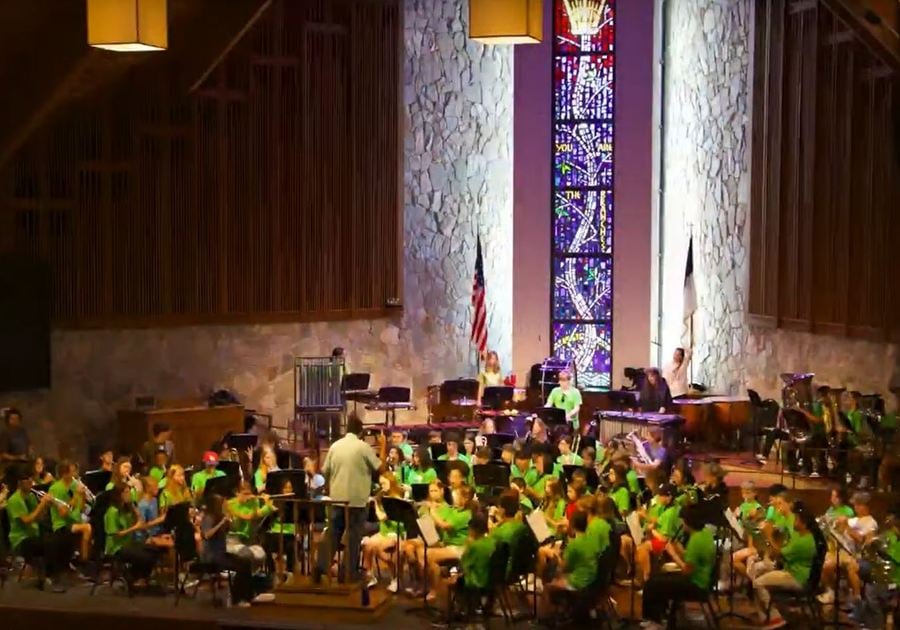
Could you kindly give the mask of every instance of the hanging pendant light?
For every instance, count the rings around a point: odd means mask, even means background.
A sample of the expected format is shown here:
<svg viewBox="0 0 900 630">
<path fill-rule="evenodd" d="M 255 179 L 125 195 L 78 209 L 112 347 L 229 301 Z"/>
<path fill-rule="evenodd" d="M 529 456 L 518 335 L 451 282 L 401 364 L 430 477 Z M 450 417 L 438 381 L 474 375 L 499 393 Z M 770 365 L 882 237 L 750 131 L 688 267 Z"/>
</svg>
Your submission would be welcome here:
<svg viewBox="0 0 900 630">
<path fill-rule="evenodd" d="M 543 23 L 542 0 L 469 0 L 469 38 L 485 44 L 517 44 L 540 43 L 542 39 Z"/>
<path fill-rule="evenodd" d="M 153 51 L 165 50 L 168 45 L 167 20 L 167 0 L 87 0 L 87 14 L 88 42 L 90 46 L 118 52 Z"/>
<path fill-rule="evenodd" d="M 599 32 L 601 26 L 606 3 L 606 0 L 564 0 L 565 9 L 570 21 L 572 35 L 585 36 L 590 36 Z"/>
</svg>

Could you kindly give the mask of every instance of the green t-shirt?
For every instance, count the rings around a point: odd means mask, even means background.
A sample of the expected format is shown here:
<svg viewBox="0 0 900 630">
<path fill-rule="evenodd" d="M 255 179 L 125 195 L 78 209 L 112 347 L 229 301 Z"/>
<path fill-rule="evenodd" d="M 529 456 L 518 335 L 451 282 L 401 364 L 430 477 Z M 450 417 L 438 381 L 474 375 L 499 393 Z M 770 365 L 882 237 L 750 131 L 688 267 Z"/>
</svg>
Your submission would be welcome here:
<svg viewBox="0 0 900 630">
<path fill-rule="evenodd" d="M 610 497 L 616 505 L 620 513 L 624 517 L 630 510 L 631 500 L 628 488 L 624 486 L 620 486 L 609 494 Z"/>
<path fill-rule="evenodd" d="M 115 534 L 130 527 L 134 524 L 134 514 L 127 510 L 120 512 L 116 507 L 110 506 L 104 515 L 105 545 L 105 554 L 108 556 L 114 556 L 132 539 L 132 533 L 123 537 Z"/>
<path fill-rule="evenodd" d="M 233 519 L 231 524 L 230 533 L 239 536 L 244 542 L 250 539 L 254 522 L 258 518 L 263 518 L 274 511 L 273 506 L 266 506 L 260 507 L 260 501 L 256 498 L 252 498 L 242 503 L 241 504 L 236 497 L 228 500 L 226 504 L 229 512 L 237 517 Z M 239 517 L 246 517 L 251 515 L 253 519 L 249 520 Z M 258 510 L 262 513 L 257 515 Z"/>
<path fill-rule="evenodd" d="M 520 540 L 525 533 L 526 527 L 523 523 L 515 519 L 509 519 L 496 526 L 490 533 L 490 537 L 497 542 L 502 542 L 508 545 L 510 556 L 509 564 L 507 568 L 507 573 L 512 564 L 512 559 L 515 554 Z"/>
<path fill-rule="evenodd" d="M 681 523 L 680 514 L 680 508 L 677 504 L 673 504 L 666 507 L 660 515 L 655 529 L 669 540 L 676 534 Z"/>
<path fill-rule="evenodd" d="M 169 488 L 164 488 L 159 494 L 159 506 L 161 511 L 171 506 L 190 501 L 190 496 L 186 491 L 184 496 L 181 500 L 177 500 Z"/>
<path fill-rule="evenodd" d="M 647 509 L 647 516 L 648 520 L 653 519 L 658 520 L 665 508 L 658 500 L 658 496 L 654 495 L 650 500 L 650 504 Z"/>
<path fill-rule="evenodd" d="M 891 574 L 891 581 L 895 584 L 900 584 L 900 538 L 894 530 L 885 535 L 885 541 L 884 543 L 886 552 L 894 560 L 893 568 Z"/>
<path fill-rule="evenodd" d="M 399 450 L 403 453 L 404 459 L 406 462 L 411 461 L 413 454 L 413 447 L 409 443 L 404 441 L 398 446 Z"/>
<path fill-rule="evenodd" d="M 825 434 L 825 422 L 824 424 L 825 407 L 821 401 L 814 401 L 811 406 L 811 413 L 819 419 L 819 422 L 811 422 L 811 431 L 813 435 L 821 436 Z"/>
<path fill-rule="evenodd" d="M 450 529 L 444 529 L 440 530 L 441 541 L 447 546 L 461 546 L 465 544 L 467 537 L 468 526 L 472 516 L 471 511 L 457 508 L 449 505 L 443 505 L 438 510 L 438 515 L 441 520 L 445 521 L 450 525 Z"/>
<path fill-rule="evenodd" d="M 838 506 L 830 506 L 826 512 L 826 518 L 833 519 L 842 516 L 848 518 L 852 518 L 855 514 L 853 508 L 847 505 L 840 505 Z"/>
<path fill-rule="evenodd" d="M 460 461 L 464 463 L 471 468 L 471 461 L 468 456 L 462 453 L 458 453 L 456 460 L 450 460 L 450 456 L 446 453 L 438 457 L 438 461 Z"/>
<path fill-rule="evenodd" d="M 577 454 L 573 453 L 570 453 L 566 455 L 561 455 L 557 457 L 556 463 L 560 466 L 572 465 L 577 466 L 583 466 L 584 464 L 583 458 Z"/>
<path fill-rule="evenodd" d="M 682 507 L 688 505 L 697 503 L 697 492 L 694 486 L 683 485 L 677 488 L 678 495 L 675 498 L 675 502 Z"/>
<path fill-rule="evenodd" d="M 130 495 L 132 503 L 137 504 L 140 499 L 140 495 L 136 488 L 132 487 L 130 491 Z M 105 491 L 109 492 L 115 488 L 114 483 L 110 480 L 105 487 Z"/>
<path fill-rule="evenodd" d="M 580 392 L 576 387 L 571 387 L 564 393 L 560 387 L 556 387 L 551 392 L 547 400 L 547 406 L 562 409 L 566 412 L 567 417 L 576 407 L 582 406 L 582 397 Z M 571 419 L 573 427 L 576 431 L 579 427 L 579 418 L 576 416 Z"/>
<path fill-rule="evenodd" d="M 528 488 L 532 490 L 538 497 L 543 497 L 547 480 L 552 479 L 552 475 L 546 474 L 539 476 L 535 474 L 532 479 L 532 483 L 528 484 Z"/>
<path fill-rule="evenodd" d="M 521 469 L 515 464 L 512 465 L 510 469 L 510 479 L 521 478 L 525 481 L 526 486 L 530 486 L 537 480 L 538 476 L 537 471 L 529 461 L 529 467 L 526 469 Z"/>
<path fill-rule="evenodd" d="M 154 466 L 149 470 L 148 475 L 156 480 L 157 482 L 161 483 L 165 477 L 166 473 L 165 469 L 161 467 Z"/>
<path fill-rule="evenodd" d="M 629 489 L 632 494 L 639 495 L 641 492 L 638 475 L 636 471 L 629 469 L 626 474 L 626 478 L 627 484 Z"/>
<path fill-rule="evenodd" d="M 552 505 L 544 507 L 545 518 L 548 517 L 553 521 L 557 522 L 564 518 L 567 504 L 565 499 L 560 498 Z M 555 525 L 551 525 L 548 520 L 548 525 L 551 529 L 555 529 Z"/>
<path fill-rule="evenodd" d="M 424 471 L 412 468 L 410 468 L 407 474 L 406 482 L 410 485 L 429 484 L 437 479 L 437 474 L 435 468 L 430 468 Z"/>
<path fill-rule="evenodd" d="M 712 582 L 716 550 L 712 533 L 708 528 L 691 533 L 684 555 L 684 561 L 692 566 L 691 581 L 705 591 L 709 589 Z"/>
<path fill-rule="evenodd" d="M 216 469 L 211 473 L 208 472 L 204 469 L 193 474 L 191 481 L 191 490 L 195 497 L 200 497 L 203 493 L 208 480 L 226 476 L 224 472 Z"/>
<path fill-rule="evenodd" d="M 882 430 L 889 429 L 896 429 L 898 425 L 898 414 L 897 412 L 884 415 L 881 420 L 880 427 Z"/>
<path fill-rule="evenodd" d="M 808 580 L 813 560 L 816 554 L 815 540 L 812 534 L 808 532 L 804 534 L 793 533 L 786 544 L 781 549 L 781 554 L 784 560 L 785 569 L 796 579 L 799 584 L 805 585 Z"/>
<path fill-rule="evenodd" d="M 488 535 L 477 539 L 469 541 L 465 548 L 461 560 L 461 566 L 464 576 L 464 581 L 466 588 L 486 589 L 489 585 L 491 559 L 496 548 L 496 541 Z"/>
<path fill-rule="evenodd" d="M 598 553 L 595 540 L 586 533 L 580 533 L 569 541 L 564 552 L 564 557 L 567 579 L 570 586 L 578 590 L 587 588 L 594 580 L 596 576 Z"/>
<path fill-rule="evenodd" d="M 530 498 L 525 495 L 524 493 L 520 493 L 520 509 L 526 514 L 530 513 L 534 509 L 533 504 Z"/>
<path fill-rule="evenodd" d="M 595 545 L 597 555 L 602 553 L 609 547 L 609 537 L 611 529 L 611 524 L 602 518 L 594 518 L 589 521 L 586 532 L 587 537 L 593 541 Z"/>
<path fill-rule="evenodd" d="M 867 429 L 864 423 L 864 415 L 862 411 L 857 409 L 847 412 L 847 417 L 854 433 L 859 434 Z"/>
<path fill-rule="evenodd" d="M 22 541 L 28 538 L 36 538 L 40 536 L 39 524 L 37 519 L 30 524 L 25 524 L 21 519 L 32 513 L 38 506 L 38 499 L 31 493 L 24 495 L 18 490 L 9 497 L 7 504 L 7 513 L 10 525 L 9 540 L 11 548 L 15 550 Z"/>
<path fill-rule="evenodd" d="M 55 502 L 51 504 L 51 518 L 52 528 L 54 532 L 64 527 L 68 527 L 81 522 L 81 511 L 80 506 L 70 509 L 65 517 L 61 515 Z M 50 486 L 49 492 L 53 497 L 66 503 L 70 503 L 75 495 L 77 488 L 77 482 L 73 479 L 71 483 L 67 485 L 61 478 Z"/>
<path fill-rule="evenodd" d="M 783 533 L 787 533 L 789 535 L 793 532 L 795 516 L 792 512 L 789 516 L 785 516 L 776 510 L 770 505 L 766 514 L 766 520 L 771 521 L 775 529 Z"/>
<path fill-rule="evenodd" d="M 262 470 L 258 468 L 254 474 L 254 486 L 257 492 L 260 492 L 264 490 L 266 486 L 266 479 L 263 475 Z"/>
<path fill-rule="evenodd" d="M 741 503 L 739 507 L 740 518 L 744 521 L 749 521 L 754 513 L 761 509 L 761 504 L 756 500 L 748 502 L 746 501 Z"/>
</svg>

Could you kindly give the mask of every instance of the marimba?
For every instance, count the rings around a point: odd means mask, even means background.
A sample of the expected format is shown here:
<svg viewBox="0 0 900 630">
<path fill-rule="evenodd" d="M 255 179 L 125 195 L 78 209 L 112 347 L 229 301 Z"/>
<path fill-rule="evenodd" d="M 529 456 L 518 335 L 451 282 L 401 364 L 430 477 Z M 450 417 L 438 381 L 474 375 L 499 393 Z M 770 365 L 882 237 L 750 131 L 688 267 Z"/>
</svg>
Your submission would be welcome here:
<svg viewBox="0 0 900 630">
<path fill-rule="evenodd" d="M 597 428 L 597 439 L 605 444 L 615 435 L 636 431 L 641 435 L 646 429 L 659 428 L 663 433 L 663 443 L 666 448 L 672 448 L 681 442 L 681 428 L 685 421 L 683 416 L 675 414 L 650 413 L 640 412 L 600 410 L 595 413 L 595 421 Z"/>
</svg>

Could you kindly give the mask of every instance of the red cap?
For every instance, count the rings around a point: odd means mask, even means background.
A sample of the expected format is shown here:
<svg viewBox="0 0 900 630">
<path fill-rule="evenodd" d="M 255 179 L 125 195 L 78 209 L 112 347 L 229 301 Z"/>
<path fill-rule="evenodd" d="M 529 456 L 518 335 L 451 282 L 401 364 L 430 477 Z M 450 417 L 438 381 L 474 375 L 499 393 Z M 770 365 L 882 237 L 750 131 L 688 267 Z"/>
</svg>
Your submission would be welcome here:
<svg viewBox="0 0 900 630">
<path fill-rule="evenodd" d="M 207 465 L 218 464 L 219 460 L 218 454 L 213 451 L 205 451 L 202 458 L 203 463 Z"/>
</svg>

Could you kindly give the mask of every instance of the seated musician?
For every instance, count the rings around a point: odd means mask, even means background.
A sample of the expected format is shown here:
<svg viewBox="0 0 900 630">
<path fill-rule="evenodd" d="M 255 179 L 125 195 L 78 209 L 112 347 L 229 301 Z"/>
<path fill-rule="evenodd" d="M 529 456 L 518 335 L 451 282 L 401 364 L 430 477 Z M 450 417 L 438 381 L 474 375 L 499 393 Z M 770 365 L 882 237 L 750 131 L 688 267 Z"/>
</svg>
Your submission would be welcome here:
<svg viewBox="0 0 900 630">
<path fill-rule="evenodd" d="M 250 481 L 243 480 L 239 483 L 236 496 L 226 501 L 225 508 L 231 520 L 231 527 L 226 539 L 227 552 L 236 556 L 245 558 L 256 564 L 262 564 L 266 557 L 264 548 L 256 543 L 256 527 L 260 521 L 275 511 L 271 499 L 266 495 L 254 495 Z"/>
<path fill-rule="evenodd" d="M 698 501 L 698 493 L 688 462 L 682 458 L 675 462 L 670 473 L 669 481 L 676 489 L 676 496 L 675 500 L 682 508 L 686 505 L 693 504 Z"/>
<path fill-rule="evenodd" d="M 497 351 L 492 350 L 487 352 L 484 365 L 477 378 L 479 387 L 478 392 L 478 400 L 481 401 L 486 387 L 498 387 L 503 385 L 504 381 Z"/>
<path fill-rule="evenodd" d="M 156 563 L 156 558 L 135 535 L 145 527 L 132 500 L 133 487 L 122 484 L 113 487 L 110 503 L 103 517 L 105 540 L 104 555 L 116 558 L 130 565 L 132 574 L 136 580 L 136 585 L 141 585 L 149 578 Z"/>
<path fill-rule="evenodd" d="M 558 376 L 558 386 L 551 390 L 546 402 L 546 406 L 564 410 L 567 422 L 571 424 L 573 431 L 577 433 L 580 425 L 579 420 L 579 412 L 583 403 L 581 393 L 577 388 L 573 386 L 571 373 L 566 370 L 561 370 Z"/>
<path fill-rule="evenodd" d="M 25 464 L 19 464 L 9 470 L 8 478 L 16 482 L 16 489 L 7 499 L 6 508 L 9 524 L 9 544 L 13 556 L 20 556 L 30 565 L 37 559 L 45 556 L 46 548 L 40 529 L 40 522 L 50 509 L 53 498 L 48 492 L 39 499 L 32 491 L 34 483 Z M 47 563 L 45 569 L 52 580 L 56 577 L 56 569 L 62 567 L 55 567 Z M 38 579 L 43 580 L 44 576 L 39 575 Z"/>
<path fill-rule="evenodd" d="M 614 502 L 619 512 L 623 517 L 631 511 L 632 505 L 632 496 L 628 486 L 627 477 L 627 469 L 623 464 L 617 463 L 611 467 L 607 477 L 610 488 L 609 495 Z"/>
<path fill-rule="evenodd" d="M 166 485 L 163 482 L 166 476 L 166 471 L 168 470 L 169 460 L 168 454 L 164 445 L 158 445 L 154 453 L 152 464 L 147 474 L 158 482 L 160 490 Z"/>
<path fill-rule="evenodd" d="M 849 504 L 849 498 L 847 490 L 843 487 L 833 487 L 831 491 L 830 500 L 830 505 L 824 516 L 827 521 L 834 522 L 840 517 L 851 518 L 855 516 L 855 512 Z"/>
<path fill-rule="evenodd" d="M 470 434 L 466 434 L 463 439 L 463 453 L 469 460 L 471 462 L 474 456 L 476 447 L 475 440 Z"/>
<path fill-rule="evenodd" d="M 318 470 L 316 460 L 312 457 L 306 455 L 303 459 L 303 469 L 305 474 L 307 493 L 310 498 L 320 497 L 325 487 L 325 478 Z M 289 493 L 294 493 L 292 488 Z"/>
<path fill-rule="evenodd" d="M 757 493 L 756 484 L 751 480 L 747 480 L 741 483 L 742 503 L 732 511 L 735 517 L 741 524 L 745 533 L 744 540 L 736 542 L 732 549 L 733 557 L 742 558 L 745 563 L 750 554 L 755 556 L 757 552 L 754 548 L 752 532 L 758 529 L 764 515 L 764 509 L 757 499 Z M 725 593 L 731 588 L 731 564 L 724 560 L 720 565 L 720 574 L 719 591 Z M 748 548 L 752 550 L 738 556 L 738 552 Z"/>
<path fill-rule="evenodd" d="M 586 446 L 581 449 L 581 454 L 582 466 L 586 469 L 590 469 L 604 465 L 607 462 L 597 462 L 595 448 L 590 446 Z"/>
<path fill-rule="evenodd" d="M 661 375 L 659 370 L 654 367 L 645 369 L 645 379 L 640 394 L 639 402 L 641 411 L 647 413 L 665 413 L 672 408 L 672 397 L 668 385 Z"/>
<path fill-rule="evenodd" d="M 661 573 L 650 578 L 644 586 L 643 597 L 643 617 L 648 621 L 641 626 L 649 630 L 663 630 L 662 622 L 671 601 L 683 598 L 703 598 L 711 587 L 715 565 L 716 549 L 712 531 L 705 527 L 701 510 L 696 506 L 688 506 L 682 512 L 683 528 L 688 537 L 687 547 L 683 547 L 679 541 L 672 540 L 667 543 L 666 550 L 680 570 L 673 573 Z"/>
<path fill-rule="evenodd" d="M 771 598 L 767 587 L 801 590 L 807 583 L 817 550 L 812 530 L 816 526 L 814 517 L 802 504 L 798 503 L 792 528 L 784 545 L 775 536 L 772 528 L 763 529 L 771 558 L 758 563 L 755 568 L 753 582 L 759 608 L 757 612 L 765 628 L 778 628 L 786 626 L 786 622 L 774 605 L 766 612 Z M 785 504 L 788 499 L 783 493 L 777 500 Z M 784 514 L 785 507 L 780 505 L 779 510 Z M 779 564 L 775 564 L 774 559 L 779 559 Z"/>
<path fill-rule="evenodd" d="M 429 484 L 437 479 L 437 474 L 433 465 L 429 449 L 425 446 L 419 446 L 414 452 L 412 457 L 411 464 L 406 476 L 406 482 L 409 485 L 422 484 Z"/>
<path fill-rule="evenodd" d="M 290 504 L 286 504 L 287 510 L 282 509 L 280 515 L 271 525 L 265 535 L 265 549 L 270 558 L 274 559 L 269 568 L 275 572 L 276 579 L 282 582 L 287 582 L 292 577 L 295 565 L 295 539 L 299 539 L 296 529 Z M 277 493 L 281 495 L 294 495 L 294 489 L 291 480 L 286 478 Z"/>
<path fill-rule="evenodd" d="M 526 481 L 527 486 L 525 492 L 534 504 L 539 504 L 544 494 L 547 481 L 554 478 L 553 472 L 554 468 L 552 456 L 539 450 L 532 458 L 532 473 Z"/>
<path fill-rule="evenodd" d="M 527 485 L 536 478 L 536 472 L 533 468 L 533 463 L 531 455 L 529 451 L 524 449 L 520 449 L 514 453 L 514 462 L 511 467 L 510 474 L 510 478 L 519 477 L 523 479 Z"/>
<path fill-rule="evenodd" d="M 723 479 L 727 474 L 721 466 L 716 462 L 706 462 L 701 467 L 702 472 L 701 481 L 698 485 L 698 491 L 699 499 L 705 501 L 714 501 L 719 504 L 722 512 L 727 506 L 728 488 Z"/>
<path fill-rule="evenodd" d="M 555 462 L 560 466 L 572 465 L 577 466 L 584 466 L 584 461 L 582 457 L 572 451 L 571 446 L 572 439 L 567 434 L 560 437 L 557 443 L 557 447 L 560 453 Z"/>
<path fill-rule="evenodd" d="M 206 451 L 203 456 L 202 460 L 203 464 L 203 469 L 194 473 L 191 480 L 191 491 L 196 498 L 202 497 L 208 480 L 225 476 L 224 471 L 217 469 L 219 458 L 218 454 L 213 451 Z"/>
<path fill-rule="evenodd" d="M 545 593 L 548 598 L 544 603 L 549 605 L 555 591 L 581 591 L 588 588 L 596 579 L 597 569 L 597 559 L 599 552 L 596 539 L 587 533 L 588 521 L 588 514 L 580 510 L 573 515 L 570 528 L 574 537 L 568 540 L 562 553 L 557 559 L 558 563 L 557 569 L 561 574 L 548 584 Z"/>
<path fill-rule="evenodd" d="M 558 479 L 554 478 L 547 481 L 544 494 L 539 505 L 548 528 L 553 532 L 563 533 L 568 525 L 566 515 L 567 499 L 563 482 Z"/>
<path fill-rule="evenodd" d="M 137 505 L 138 518 L 143 522 L 143 528 L 135 533 L 135 539 L 151 547 L 162 548 L 171 548 L 175 544 L 171 535 L 164 532 L 162 526 L 165 520 L 165 516 L 160 514 L 158 498 L 159 490 L 159 483 L 155 477 L 147 475 L 143 482 L 143 490 Z"/>
<path fill-rule="evenodd" d="M 572 475 L 570 480 L 566 487 L 566 500 L 565 519 L 570 520 L 575 511 L 577 511 L 579 501 L 585 496 L 589 496 L 586 474 L 583 470 L 576 470 Z"/>
<path fill-rule="evenodd" d="M 58 479 L 50 487 L 48 493 L 56 499 L 51 506 L 51 520 L 54 542 L 54 552 L 60 555 L 55 559 L 62 566 L 67 563 L 72 553 L 72 546 L 76 541 L 80 541 L 80 557 L 82 562 L 86 562 L 89 558 L 92 531 L 90 523 L 83 522 L 82 514 L 86 505 L 86 486 L 76 479 L 77 467 L 73 462 L 63 461 L 57 467 Z"/>
<path fill-rule="evenodd" d="M 54 480 L 52 473 L 46 468 L 45 459 L 41 456 L 36 456 L 32 465 L 32 479 L 36 485 L 44 485 L 52 483 Z"/>
<path fill-rule="evenodd" d="M 502 446 L 501 451 L 501 461 L 505 464 L 511 467 L 514 465 L 515 459 L 516 448 L 513 444 L 509 443 Z"/>
<path fill-rule="evenodd" d="M 420 517 L 428 516 L 445 508 L 446 504 L 444 493 L 444 485 L 440 480 L 436 479 L 429 483 L 427 500 L 418 505 L 418 512 Z M 424 576 L 424 541 L 419 537 L 406 539 L 402 544 L 403 556 L 408 565 L 420 576 Z M 410 593 L 415 592 L 410 589 Z"/>
<path fill-rule="evenodd" d="M 663 377 L 669 386 L 672 398 L 677 398 L 688 394 L 689 389 L 688 376 L 688 369 L 692 356 L 692 349 L 685 350 L 684 348 L 679 347 L 675 349 L 672 362 L 666 365 L 663 370 Z"/>
<path fill-rule="evenodd" d="M 826 604 L 833 603 L 835 597 L 833 588 L 837 570 L 838 556 L 842 574 L 847 577 L 852 597 L 851 604 L 858 602 L 862 594 L 862 587 L 858 560 L 853 556 L 876 536 L 878 531 L 878 523 L 870 512 L 870 494 L 863 492 L 857 492 L 850 499 L 855 516 L 836 516 L 831 524 L 835 529 L 846 536 L 850 545 L 850 550 L 841 549 L 839 554 L 830 550 L 826 556 L 822 572 L 822 583 L 828 585 L 827 590 L 819 596 L 819 601 Z"/>
<path fill-rule="evenodd" d="M 269 473 L 281 470 L 278 465 L 276 452 L 270 448 L 263 448 L 260 453 L 260 460 L 259 465 L 254 473 L 254 489 L 258 492 L 262 492 L 266 486 L 266 481 Z M 214 471 L 218 473 L 223 471 Z M 205 481 L 202 483 L 205 485 Z"/>
<path fill-rule="evenodd" d="M 461 461 L 469 465 L 470 461 L 467 456 L 460 452 L 459 434 L 448 432 L 445 438 L 445 442 L 447 449 L 446 453 L 438 457 L 438 461 Z"/>
<path fill-rule="evenodd" d="M 510 553 L 510 559 L 507 569 L 507 574 L 512 564 L 512 559 L 523 536 L 527 535 L 527 527 L 522 521 L 519 514 L 519 497 L 517 492 L 513 490 L 506 490 L 499 498 L 497 505 L 490 509 L 489 534 L 496 543 L 504 543 L 508 546 Z"/>
<path fill-rule="evenodd" d="M 663 553 L 669 543 L 681 527 L 680 510 L 679 506 L 673 502 L 674 487 L 666 483 L 659 487 L 649 506 L 642 514 L 642 523 L 646 533 L 645 538 L 636 548 L 635 557 L 638 570 L 637 574 L 643 584 L 650 578 L 651 560 L 651 554 L 659 556 Z"/>
<path fill-rule="evenodd" d="M 524 516 L 532 512 L 534 508 L 534 504 L 531 499 L 526 493 L 527 485 L 524 479 L 520 477 L 510 477 L 510 489 L 514 490 L 518 493 L 520 504 L 520 511 Z"/>
<path fill-rule="evenodd" d="M 110 481 L 105 485 L 105 491 L 111 491 L 116 487 L 122 485 L 129 487 L 131 490 L 131 503 L 136 504 L 141 496 L 142 490 L 142 484 L 138 479 L 132 476 L 132 464 L 130 458 L 123 456 L 117 461 L 112 473 Z"/>
<path fill-rule="evenodd" d="M 408 441 L 406 433 L 402 430 L 398 429 L 393 429 L 391 435 L 391 446 L 399 448 L 402 452 L 406 460 L 411 459 L 414 450 L 412 445 Z"/>
<path fill-rule="evenodd" d="M 176 464 L 169 467 L 165 480 L 165 486 L 160 492 L 158 496 L 158 503 L 161 517 L 165 518 L 168 511 L 169 507 L 185 503 L 190 503 L 194 500 L 186 483 L 186 477 L 184 468 Z"/>
<path fill-rule="evenodd" d="M 428 569 L 431 580 L 432 590 L 425 599 L 434 599 L 436 595 L 435 587 L 441 580 L 441 563 L 448 561 L 458 561 L 462 556 L 468 533 L 468 527 L 473 514 L 477 507 L 474 501 L 474 494 L 470 486 L 463 486 L 453 491 L 453 504 L 432 510 L 431 515 L 440 537 L 440 547 L 429 549 L 428 558 Z"/>
<path fill-rule="evenodd" d="M 460 561 L 461 575 L 457 576 L 452 575 L 447 579 L 441 579 L 437 584 L 439 601 L 445 601 L 447 587 L 454 585 L 457 589 L 484 590 L 490 587 L 491 562 L 496 546 L 495 540 L 488 535 L 488 521 L 486 515 L 481 512 L 477 512 L 472 515 L 468 528 L 468 537 Z"/>
<path fill-rule="evenodd" d="M 663 431 L 657 427 L 651 427 L 648 431 L 649 440 L 645 445 L 645 450 L 651 459 L 650 463 L 644 463 L 636 459 L 632 459 L 632 467 L 639 473 L 646 474 L 652 470 L 661 470 L 668 477 L 669 460 L 666 448 L 663 444 Z"/>
<path fill-rule="evenodd" d="M 761 533 L 768 531 L 784 536 L 793 527 L 794 515 L 790 510 L 788 501 L 779 499 L 786 495 L 787 489 L 781 484 L 773 484 L 769 489 L 768 505 L 765 512 L 765 516 L 760 528 Z M 752 577 L 752 568 L 760 559 L 760 552 L 765 550 L 759 547 L 751 535 L 747 542 L 747 546 L 734 552 L 732 558 L 734 569 L 737 574 L 744 577 Z M 784 509 L 786 505 L 789 509 Z"/>
<path fill-rule="evenodd" d="M 379 477 L 379 490 L 373 498 L 375 509 L 375 513 L 379 523 L 379 532 L 362 539 L 363 555 L 363 567 L 366 572 L 369 587 L 375 586 L 378 582 L 374 569 L 377 563 L 387 566 L 391 576 L 391 580 L 388 588 L 389 592 L 396 593 L 398 588 L 397 577 L 394 570 L 394 564 L 391 560 L 390 552 L 397 547 L 398 540 L 404 536 L 405 531 L 401 523 L 389 520 L 382 506 L 382 497 L 402 499 L 404 494 L 403 489 L 392 472 L 384 471 Z"/>
<path fill-rule="evenodd" d="M 803 448 L 803 460 L 810 463 L 809 475 L 814 478 L 820 476 L 820 470 L 826 468 L 822 450 L 828 447 L 828 435 L 832 432 L 833 424 L 832 411 L 829 401 L 830 388 L 826 386 L 819 386 L 816 391 L 816 397 L 811 406 L 811 413 L 805 413 L 810 423 L 810 436 Z"/>
<path fill-rule="evenodd" d="M 387 458 L 385 464 L 388 470 L 393 473 L 401 485 L 405 484 L 408 467 L 402 450 L 396 446 L 390 446 L 387 451 Z"/>
<path fill-rule="evenodd" d="M 231 583 L 231 599 L 237 607 L 249 607 L 253 596 L 252 573 L 252 565 L 249 559 L 236 556 L 227 552 L 227 535 L 231 525 L 231 519 L 224 509 L 224 499 L 219 495 L 213 494 L 206 499 L 206 507 L 200 526 L 202 544 L 200 557 L 203 562 L 211 564 L 219 571 L 230 571 L 235 573 Z"/>
<path fill-rule="evenodd" d="M 447 468 L 447 484 L 453 492 L 456 490 L 467 484 L 469 473 L 469 467 L 463 461 L 456 461 L 449 464 Z"/>
</svg>

